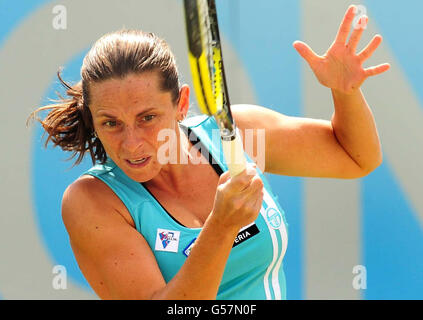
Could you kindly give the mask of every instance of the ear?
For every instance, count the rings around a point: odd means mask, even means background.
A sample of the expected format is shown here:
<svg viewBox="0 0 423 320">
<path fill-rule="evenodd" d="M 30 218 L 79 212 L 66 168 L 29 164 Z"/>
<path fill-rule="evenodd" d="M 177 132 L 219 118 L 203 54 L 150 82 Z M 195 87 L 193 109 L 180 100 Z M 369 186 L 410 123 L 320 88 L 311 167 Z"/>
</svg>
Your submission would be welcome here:
<svg viewBox="0 0 423 320">
<path fill-rule="evenodd" d="M 182 121 L 186 116 L 189 108 L 189 97 L 190 91 L 189 86 L 185 84 L 181 86 L 179 94 L 179 98 L 177 108 L 178 118 L 179 116 L 178 120 Z"/>
</svg>

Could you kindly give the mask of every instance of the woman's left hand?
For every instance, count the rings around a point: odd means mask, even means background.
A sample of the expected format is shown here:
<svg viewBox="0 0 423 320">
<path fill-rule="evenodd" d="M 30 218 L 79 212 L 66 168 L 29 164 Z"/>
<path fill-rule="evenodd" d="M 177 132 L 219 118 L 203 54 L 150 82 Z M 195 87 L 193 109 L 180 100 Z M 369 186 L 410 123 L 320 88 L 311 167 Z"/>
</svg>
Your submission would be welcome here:
<svg viewBox="0 0 423 320">
<path fill-rule="evenodd" d="M 363 68 L 363 64 L 375 51 L 382 41 L 381 35 L 376 35 L 371 41 L 360 53 L 356 53 L 356 49 L 368 20 L 368 16 L 362 16 L 355 27 L 348 41 L 348 36 L 355 17 L 356 10 L 356 6 L 350 6 L 346 13 L 342 22 L 335 40 L 326 53 L 322 56 L 317 55 L 307 44 L 299 41 L 294 42 L 293 46 L 308 63 L 321 84 L 336 91 L 346 94 L 352 94 L 357 90 L 368 77 L 380 74 L 388 70 L 391 66 L 387 63 L 367 68 Z"/>
</svg>

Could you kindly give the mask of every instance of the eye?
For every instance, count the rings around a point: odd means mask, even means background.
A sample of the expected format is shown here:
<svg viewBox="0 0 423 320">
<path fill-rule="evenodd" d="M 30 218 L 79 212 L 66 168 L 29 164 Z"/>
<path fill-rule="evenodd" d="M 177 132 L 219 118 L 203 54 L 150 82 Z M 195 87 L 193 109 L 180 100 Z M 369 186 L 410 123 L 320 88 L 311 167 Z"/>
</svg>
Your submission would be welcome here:
<svg viewBox="0 0 423 320">
<path fill-rule="evenodd" d="M 153 120 L 156 116 L 154 115 L 147 115 L 142 118 L 142 119 L 144 122 L 148 122 Z"/>
<path fill-rule="evenodd" d="M 105 121 L 103 124 L 103 126 L 108 127 L 115 127 L 117 124 L 118 123 L 114 120 L 107 120 L 109 121 Z"/>
</svg>

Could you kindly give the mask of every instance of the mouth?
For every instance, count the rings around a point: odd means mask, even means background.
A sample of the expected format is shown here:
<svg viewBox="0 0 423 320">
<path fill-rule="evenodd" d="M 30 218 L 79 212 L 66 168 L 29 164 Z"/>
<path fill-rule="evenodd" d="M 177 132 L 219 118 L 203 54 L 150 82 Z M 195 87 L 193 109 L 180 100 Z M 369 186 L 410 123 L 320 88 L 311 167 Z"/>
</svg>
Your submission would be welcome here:
<svg viewBox="0 0 423 320">
<path fill-rule="evenodd" d="M 142 157 L 144 158 L 132 159 L 127 159 L 125 160 L 126 162 L 129 166 L 137 168 L 145 166 L 149 161 L 152 158 L 150 157 Z"/>
</svg>

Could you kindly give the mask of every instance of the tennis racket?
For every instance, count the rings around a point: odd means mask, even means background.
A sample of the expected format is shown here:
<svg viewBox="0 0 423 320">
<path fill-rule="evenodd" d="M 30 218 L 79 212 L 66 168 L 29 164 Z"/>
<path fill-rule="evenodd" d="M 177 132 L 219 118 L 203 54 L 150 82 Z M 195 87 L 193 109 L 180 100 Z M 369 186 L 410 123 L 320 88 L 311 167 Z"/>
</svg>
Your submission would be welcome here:
<svg viewBox="0 0 423 320">
<path fill-rule="evenodd" d="M 219 32 L 216 5 L 214 0 L 184 0 L 185 18 L 189 52 L 189 59 L 194 87 L 200 111 L 204 114 L 211 116 L 215 118 L 219 128 L 222 141 L 223 152 L 227 163 L 230 174 L 232 177 L 238 174 L 245 169 L 246 165 L 242 141 L 237 131 L 231 111 L 224 69 L 222 50 Z"/>
</svg>

